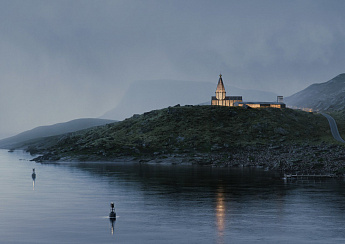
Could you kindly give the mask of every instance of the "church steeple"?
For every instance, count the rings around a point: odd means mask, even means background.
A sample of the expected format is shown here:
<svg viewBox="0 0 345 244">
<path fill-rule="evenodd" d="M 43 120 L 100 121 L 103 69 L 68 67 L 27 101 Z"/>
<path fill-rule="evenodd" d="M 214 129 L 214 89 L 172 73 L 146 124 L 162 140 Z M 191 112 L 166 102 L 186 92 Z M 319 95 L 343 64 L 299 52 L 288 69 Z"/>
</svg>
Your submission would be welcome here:
<svg viewBox="0 0 345 244">
<path fill-rule="evenodd" d="M 216 92 L 216 98 L 219 100 L 224 100 L 226 95 L 225 89 L 222 78 L 222 76 L 220 73 L 219 78 L 219 79 L 216 91 L 215 94 Z"/>
</svg>

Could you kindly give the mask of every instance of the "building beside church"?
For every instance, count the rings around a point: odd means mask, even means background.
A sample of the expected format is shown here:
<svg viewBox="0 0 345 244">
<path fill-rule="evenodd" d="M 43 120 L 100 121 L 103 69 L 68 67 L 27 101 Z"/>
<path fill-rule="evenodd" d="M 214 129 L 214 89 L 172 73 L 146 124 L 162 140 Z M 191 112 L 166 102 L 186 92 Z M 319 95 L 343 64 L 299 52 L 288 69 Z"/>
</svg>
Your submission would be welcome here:
<svg viewBox="0 0 345 244">
<path fill-rule="evenodd" d="M 262 108 L 269 108 L 267 107 L 276 108 L 286 108 L 286 104 L 283 101 L 283 96 L 277 96 L 277 102 L 243 102 L 242 97 L 243 96 L 226 96 L 226 93 L 221 73 L 219 76 L 220 77 L 217 86 L 216 92 L 216 96 L 212 96 L 211 101 L 211 105 L 224 106 L 237 106 L 241 107 Z"/>
<path fill-rule="evenodd" d="M 226 106 L 235 106 L 235 103 L 240 102 L 242 102 L 242 96 L 226 96 L 226 93 L 221 73 L 219 76 L 219 79 L 216 91 L 216 96 L 212 96 L 211 101 L 211 105 Z"/>
<path fill-rule="evenodd" d="M 274 108 L 286 108 L 286 104 L 281 102 L 240 102 L 235 105 L 237 106 L 243 107 L 260 108 L 269 108 L 267 107 Z"/>
</svg>

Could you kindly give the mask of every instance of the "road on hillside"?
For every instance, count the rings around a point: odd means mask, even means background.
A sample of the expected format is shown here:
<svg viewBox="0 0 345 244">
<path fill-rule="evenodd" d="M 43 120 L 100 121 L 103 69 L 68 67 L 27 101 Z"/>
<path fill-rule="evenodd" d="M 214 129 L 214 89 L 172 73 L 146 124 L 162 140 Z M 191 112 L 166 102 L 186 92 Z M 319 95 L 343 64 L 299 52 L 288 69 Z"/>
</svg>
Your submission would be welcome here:
<svg viewBox="0 0 345 244">
<path fill-rule="evenodd" d="M 342 139 L 339 133 L 336 122 L 335 122 L 334 118 L 327 114 L 323 113 L 320 113 L 327 118 L 330 126 L 331 132 L 333 136 L 336 140 L 340 142 L 345 143 L 345 140 Z"/>
</svg>

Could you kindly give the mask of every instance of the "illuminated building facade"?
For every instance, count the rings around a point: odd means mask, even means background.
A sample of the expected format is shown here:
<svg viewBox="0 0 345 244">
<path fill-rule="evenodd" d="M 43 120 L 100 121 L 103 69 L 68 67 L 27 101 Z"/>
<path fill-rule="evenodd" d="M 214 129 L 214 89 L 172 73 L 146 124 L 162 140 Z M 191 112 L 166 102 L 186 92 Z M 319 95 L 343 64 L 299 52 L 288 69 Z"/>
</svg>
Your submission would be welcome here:
<svg viewBox="0 0 345 244">
<path fill-rule="evenodd" d="M 240 102 L 242 102 L 242 96 L 226 96 L 226 93 L 221 73 L 219 76 L 220 77 L 218 83 L 216 91 L 216 96 L 212 96 L 211 101 L 211 105 L 226 106 L 235 106 L 235 103 Z"/>
<path fill-rule="evenodd" d="M 277 102 L 239 102 L 234 105 L 237 106 L 243 107 L 260 108 L 286 108 L 286 104 L 282 102 L 282 100 L 279 101 L 279 97 L 281 97 L 282 96 L 278 96 Z"/>
<path fill-rule="evenodd" d="M 260 108 L 286 108 L 286 104 L 283 101 L 283 96 L 277 96 L 277 102 L 243 102 L 242 97 L 243 96 L 226 96 L 226 93 L 221 73 L 219 76 L 219 80 L 217 86 L 216 92 L 216 96 L 212 96 L 211 101 L 211 105 L 226 106 L 237 106 L 241 107 Z"/>
<path fill-rule="evenodd" d="M 260 108 L 286 108 L 286 104 L 285 103 L 273 102 L 242 102 L 240 103 L 236 103 L 235 106 L 243 107 Z"/>
</svg>

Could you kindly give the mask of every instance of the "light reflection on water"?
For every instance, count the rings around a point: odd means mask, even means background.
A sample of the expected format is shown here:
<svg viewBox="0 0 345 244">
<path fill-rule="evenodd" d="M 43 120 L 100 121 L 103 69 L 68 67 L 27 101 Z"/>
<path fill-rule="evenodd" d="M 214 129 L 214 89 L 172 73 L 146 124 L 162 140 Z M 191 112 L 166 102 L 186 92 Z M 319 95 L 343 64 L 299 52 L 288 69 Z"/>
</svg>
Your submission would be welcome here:
<svg viewBox="0 0 345 244">
<path fill-rule="evenodd" d="M 111 218 L 108 220 L 110 220 L 111 226 L 111 234 L 114 235 L 115 224 L 116 220 Z"/>
<path fill-rule="evenodd" d="M 219 244 L 230 243 L 340 243 L 345 241 L 345 234 L 342 228 L 345 223 L 345 196 L 344 181 L 334 180 L 283 181 L 271 173 L 253 169 L 224 169 L 189 166 L 149 165 L 118 163 L 79 163 L 52 165 L 40 164 L 18 159 L 23 158 L 29 159 L 28 155 L 17 152 L 11 154 L 6 151 L 0 151 L 0 243 L 215 243 Z M 110 202 L 114 202 L 118 217 L 113 224 L 108 218 Z M 32 168 L 36 168 L 37 178 L 31 178 Z"/>
<path fill-rule="evenodd" d="M 226 210 L 224 193 L 222 188 L 219 188 L 218 190 L 217 197 L 216 216 L 217 220 L 218 238 L 218 243 L 220 244 L 224 243 L 224 233 L 226 216 Z"/>
</svg>

